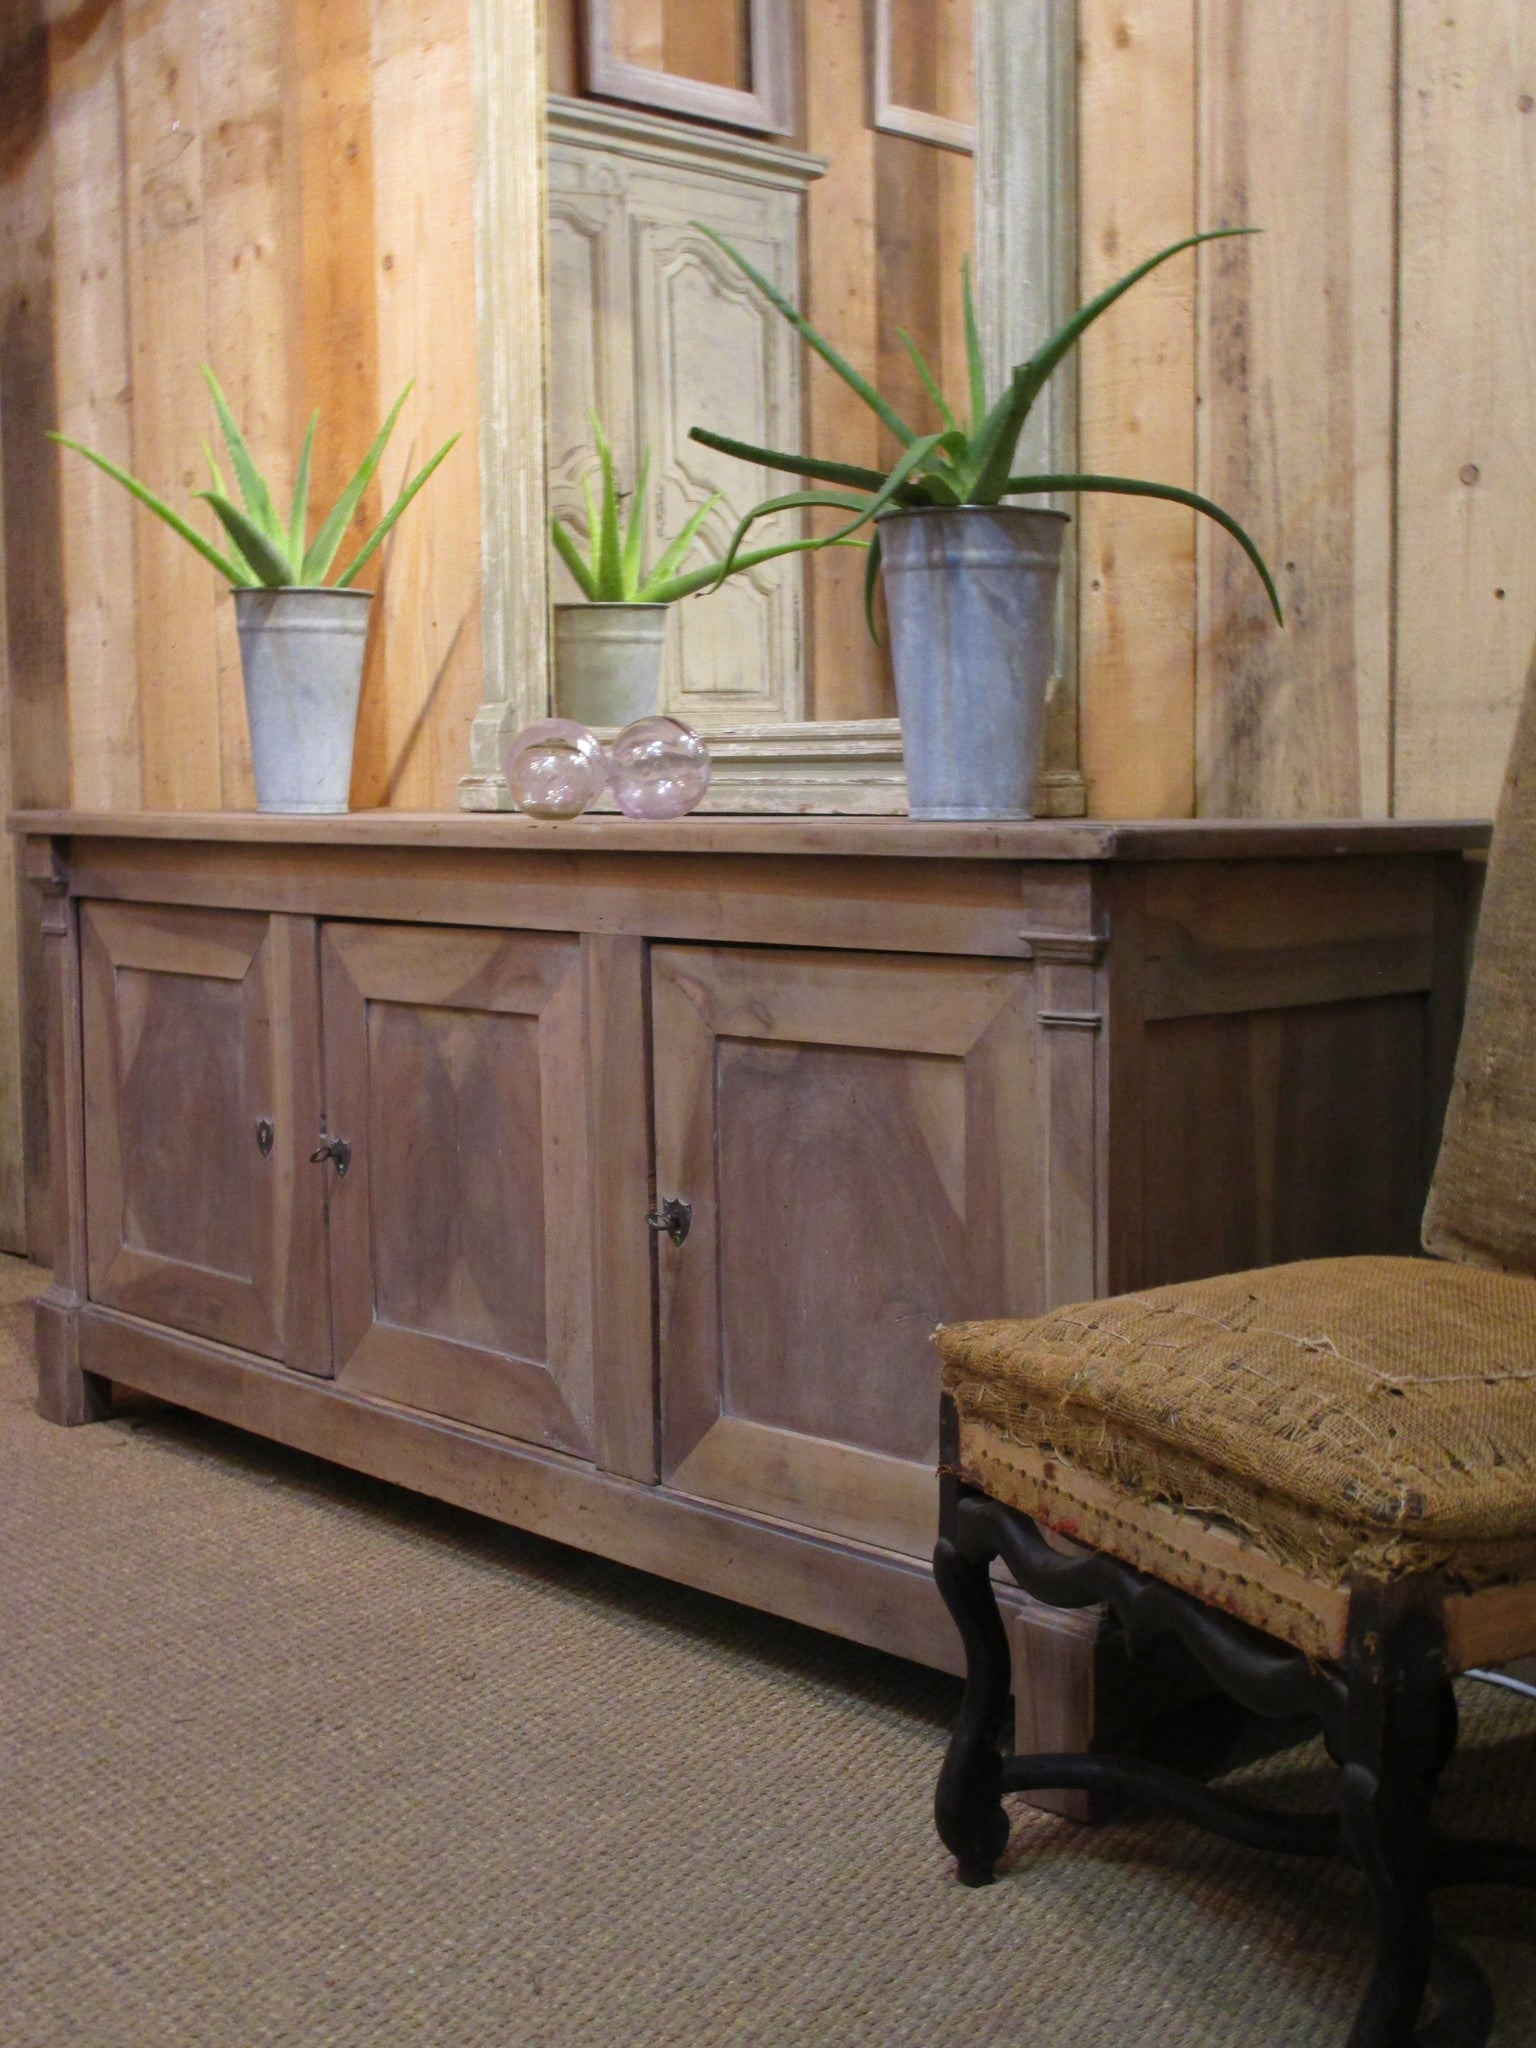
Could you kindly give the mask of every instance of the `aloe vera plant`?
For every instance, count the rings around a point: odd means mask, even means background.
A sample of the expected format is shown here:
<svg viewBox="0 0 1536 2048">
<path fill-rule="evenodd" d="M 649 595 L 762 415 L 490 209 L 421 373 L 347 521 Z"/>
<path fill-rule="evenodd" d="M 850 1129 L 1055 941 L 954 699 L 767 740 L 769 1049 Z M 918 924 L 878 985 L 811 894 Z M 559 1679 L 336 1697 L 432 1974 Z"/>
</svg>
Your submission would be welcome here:
<svg viewBox="0 0 1536 2048">
<path fill-rule="evenodd" d="M 551 520 L 551 539 L 585 598 L 590 602 L 666 604 L 721 582 L 727 574 L 743 571 L 764 562 L 826 544 L 818 539 L 794 538 L 743 553 L 733 546 L 730 562 L 714 560 L 685 571 L 682 567 L 707 517 L 721 497 L 717 492 L 699 507 L 649 570 L 642 562 L 644 513 L 650 466 L 649 450 L 643 455 L 627 521 L 622 524 L 611 446 L 595 413 L 590 418 L 601 471 L 601 495 L 595 500 L 588 475 L 582 478 L 588 517 L 588 555 L 584 560 L 575 536 L 558 516 Z"/>
<path fill-rule="evenodd" d="M 1274 581 L 1255 543 L 1232 516 L 1206 497 L 1174 485 L 1108 475 L 1068 473 L 1014 474 L 1012 467 L 1021 435 L 1035 402 L 1053 373 L 1091 324 L 1137 282 L 1174 256 L 1207 241 L 1258 231 L 1246 228 L 1212 230 L 1184 238 L 1147 259 L 1079 309 L 1012 373 L 1000 395 L 988 397 L 967 261 L 962 264 L 962 293 L 969 380 L 968 424 L 962 424 L 917 345 L 904 330 L 898 335 L 943 423 L 939 431 L 919 435 L 897 411 L 729 241 L 698 221 L 694 225 L 733 262 L 894 436 L 902 452 L 888 471 L 748 444 L 695 425 L 690 437 L 710 448 L 783 473 L 814 480 L 824 488 L 786 493 L 764 500 L 740 521 L 719 571 L 722 576 L 738 564 L 737 551 L 756 520 L 794 508 L 827 507 L 855 515 L 833 533 L 812 541 L 812 547 L 846 540 L 887 508 L 987 506 L 1020 494 L 1100 492 L 1166 500 L 1191 508 L 1217 523 L 1241 545 L 1260 577 L 1278 622 L 1284 619 Z M 873 591 L 881 556 L 878 529 L 870 546 L 865 585 L 865 614 L 873 634 Z"/>
<path fill-rule="evenodd" d="M 281 515 L 211 369 L 203 368 L 242 503 L 232 501 L 211 446 L 204 442 L 213 488 L 195 494 L 211 506 L 231 545 L 226 554 L 148 488 L 106 457 L 61 433 L 49 437 L 95 464 L 183 539 L 237 588 L 310 588 L 324 586 L 347 527 L 378 466 L 412 384 L 401 392 L 375 440 L 311 541 L 306 541 L 311 460 L 318 415 L 312 415 L 304 440 L 287 518 Z M 409 481 L 335 581 L 334 588 L 349 587 L 412 500 L 459 439 L 455 433 Z"/>
</svg>

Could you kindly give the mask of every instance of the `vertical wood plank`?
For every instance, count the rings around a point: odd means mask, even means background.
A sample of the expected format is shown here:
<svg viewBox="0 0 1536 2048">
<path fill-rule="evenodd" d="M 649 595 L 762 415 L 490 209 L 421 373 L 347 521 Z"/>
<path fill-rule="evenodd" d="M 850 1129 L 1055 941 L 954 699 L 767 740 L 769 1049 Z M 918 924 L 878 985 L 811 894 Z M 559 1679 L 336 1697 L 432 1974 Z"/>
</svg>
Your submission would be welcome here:
<svg viewBox="0 0 1536 2048">
<path fill-rule="evenodd" d="M 1401 334 L 1395 808 L 1406 815 L 1489 813 L 1496 800 L 1526 662 L 1536 629 L 1536 579 L 1530 570 L 1536 537 L 1536 13 L 1521 0 L 1494 0 L 1455 9 L 1402 0 L 1402 133 Z"/>
<path fill-rule="evenodd" d="M 1110 816 L 1187 815 L 1194 809 L 1195 577 L 1194 515 L 1178 508 L 1089 495 L 1078 500 L 1082 761 L 1091 812 Z M 1195 200 L 1194 0 L 1082 0 L 1080 15 L 1080 257 L 1082 297 L 1086 300 L 1156 249 L 1193 232 Z M 1080 349 L 1079 457 L 1083 470 L 1144 477 L 1192 488 L 1195 473 L 1194 258 L 1185 255 L 1156 272 L 1090 330 Z"/>
<path fill-rule="evenodd" d="M 151 490 L 182 508 L 207 475 L 201 444 L 209 417 L 199 369 L 207 354 L 207 310 L 202 247 L 203 148 L 197 0 L 123 0 L 124 135 L 128 169 L 126 262 L 132 347 L 134 472 Z M 137 590 L 136 632 L 143 736 L 143 796 L 147 804 L 172 808 L 218 808 L 221 794 L 215 610 L 224 593 L 216 573 L 148 512 L 135 507 Z"/>
<path fill-rule="evenodd" d="M 291 10 L 291 76 L 298 117 L 296 160 L 289 170 L 292 214 L 299 245 L 297 264 L 301 327 L 296 374 L 297 416 L 319 415 L 310 489 L 316 524 L 325 517 L 373 439 L 381 421 L 379 402 L 370 0 L 300 0 Z M 356 760 L 369 761 L 383 664 L 383 621 L 375 605 L 364 675 Z M 362 498 L 337 553 L 342 565 L 380 515 L 380 483 L 377 474 Z M 362 802 L 355 773 L 353 802 Z"/>
<path fill-rule="evenodd" d="M 203 128 L 203 225 L 208 357 L 280 507 L 286 510 L 297 453 L 291 370 L 296 340 L 296 294 L 284 269 L 289 218 L 284 107 L 288 0 L 244 0 L 237 7 L 204 1 L 200 17 L 200 67 Z M 226 806 L 249 807 L 255 800 L 233 603 L 221 595 L 216 610 L 221 795 Z"/>
<path fill-rule="evenodd" d="M 5 561 L 5 682 L 12 800 L 19 806 L 68 803 L 70 791 L 58 453 L 43 436 L 57 422 L 54 376 L 51 146 L 47 130 L 48 44 L 42 23 L 0 16 L 0 531 Z M 21 1034 L 20 1058 L 24 1156 L 26 1244 L 31 1257 L 47 1261 L 52 1235 L 43 1016 L 45 974 L 40 931 L 29 891 L 19 926 Z M 15 911 L 15 858 L 9 844 L 0 856 L 0 883 Z"/>
<path fill-rule="evenodd" d="M 806 314 L 858 369 L 872 378 L 880 369 L 879 304 L 875 257 L 876 209 L 875 133 L 867 124 L 862 5 L 856 0 L 818 0 L 804 11 L 806 148 L 828 159 L 828 174 L 808 188 L 806 224 Z M 854 550 L 830 550 L 807 558 L 805 571 L 810 639 L 811 717 L 836 719 L 895 715 L 894 695 L 886 665 L 865 629 L 862 600 L 864 557 Z M 879 428 L 872 414 L 819 359 L 806 355 L 804 371 L 806 446 L 856 464 L 879 461 Z"/>
<path fill-rule="evenodd" d="M 53 149 L 53 233 L 59 278 L 55 358 L 60 430 L 128 468 L 132 460 L 132 404 L 125 270 L 124 175 L 120 10 L 113 7 L 68 17 L 50 30 L 50 113 Z M 85 809 L 137 808 L 141 792 L 136 638 L 134 516 L 132 502 L 119 486 L 74 454 L 63 455 L 60 473 L 63 538 L 72 800 Z"/>
<path fill-rule="evenodd" d="M 1202 226 L 1257 225 L 1266 232 L 1201 251 L 1199 487 L 1243 522 L 1269 559 L 1288 611 L 1287 629 L 1277 632 L 1253 570 L 1226 536 L 1199 522 L 1198 752 L 1200 810 L 1223 815 L 1330 816 L 1386 809 L 1384 729 L 1389 688 L 1391 556 L 1392 256 L 1394 207 L 1394 0 L 1361 0 L 1344 10 L 1325 0 L 1291 0 L 1283 10 L 1256 0 L 1206 0 L 1201 12 L 1200 215 Z"/>
<path fill-rule="evenodd" d="M 617 935 L 589 935 L 583 938 L 587 1032 L 587 1078 L 592 1177 L 593 1379 L 595 1456 L 603 1467 L 649 1484 L 657 1478 L 657 1425 L 653 1293 L 653 1252 L 645 1219 L 650 1206 L 650 1114 L 646 1036 L 646 947 L 641 939 Z"/>
<path fill-rule="evenodd" d="M 463 436 L 425 496 L 407 514 L 375 561 L 385 646 L 377 690 L 369 699 L 353 786 L 353 802 L 448 808 L 468 752 L 469 729 L 481 702 L 482 664 L 473 194 L 474 157 L 469 0 L 374 0 L 372 90 L 374 125 L 391 143 L 375 160 L 375 234 L 378 253 L 378 387 L 385 404 L 413 377 L 414 389 L 381 470 L 386 505 L 406 476 L 455 431 Z"/>
</svg>

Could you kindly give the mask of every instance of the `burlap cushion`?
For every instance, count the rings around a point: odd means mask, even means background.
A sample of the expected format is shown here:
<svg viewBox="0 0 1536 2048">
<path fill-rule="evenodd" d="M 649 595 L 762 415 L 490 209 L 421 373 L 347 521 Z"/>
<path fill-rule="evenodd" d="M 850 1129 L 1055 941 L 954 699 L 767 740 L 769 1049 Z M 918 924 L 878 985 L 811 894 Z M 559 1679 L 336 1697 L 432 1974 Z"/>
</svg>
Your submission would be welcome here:
<svg viewBox="0 0 1536 2048">
<path fill-rule="evenodd" d="M 1350 1576 L 1442 1567 L 1467 1586 L 1536 1573 L 1536 1280 L 1417 1259 L 1364 1257 L 1315 1261 L 1161 1288 L 1025 1320 L 955 1324 L 939 1332 L 945 1383 L 960 1410 L 960 1472 L 997 1495 L 1008 1443 L 1026 1447 L 1115 1485 L 1135 1499 L 1157 1502 L 1223 1523 L 1309 1576 L 1335 1586 Z"/>
<path fill-rule="evenodd" d="M 1424 1222 L 1425 1247 L 1447 1256 L 1517 1272 L 1536 1273 L 1536 918 L 1536 662 L 1533 658 L 1501 795 L 1478 930 L 1465 1019 L 1444 1135 Z"/>
</svg>

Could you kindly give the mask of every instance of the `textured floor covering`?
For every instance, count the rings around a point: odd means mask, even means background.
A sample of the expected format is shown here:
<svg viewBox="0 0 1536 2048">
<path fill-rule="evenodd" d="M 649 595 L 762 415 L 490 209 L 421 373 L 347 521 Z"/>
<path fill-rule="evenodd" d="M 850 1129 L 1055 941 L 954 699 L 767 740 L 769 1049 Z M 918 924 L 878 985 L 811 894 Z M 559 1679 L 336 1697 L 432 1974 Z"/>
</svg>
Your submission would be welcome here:
<svg viewBox="0 0 1536 2048">
<path fill-rule="evenodd" d="M 744 2043 L 812 2048 L 1253 2047 L 1342 2043 L 1367 1954 L 1365 1906 L 1349 1871 L 1250 1856 L 1157 1821 L 1088 1832 L 1019 1809 L 1008 1877 L 985 1893 L 961 1892 L 929 1824 L 931 1789 L 956 1691 L 950 1681 L 417 1500 L 166 1409 L 65 1433 L 31 1411 L 27 1270 L 1 1261 L 0 1424 L 0 2045 L 22 2048 L 702 2048 Z M 1469 1744 L 1449 1787 L 1464 1822 L 1536 1837 L 1536 1708 L 1475 1686 L 1468 1691 Z M 1504 2044 L 1536 2040 L 1536 1903 L 1492 1890 L 1460 1895 L 1446 1913 L 1496 1983 Z M 1322 1775 L 1306 1753 L 1262 1768 L 1272 1790 L 1318 1795 Z"/>
</svg>

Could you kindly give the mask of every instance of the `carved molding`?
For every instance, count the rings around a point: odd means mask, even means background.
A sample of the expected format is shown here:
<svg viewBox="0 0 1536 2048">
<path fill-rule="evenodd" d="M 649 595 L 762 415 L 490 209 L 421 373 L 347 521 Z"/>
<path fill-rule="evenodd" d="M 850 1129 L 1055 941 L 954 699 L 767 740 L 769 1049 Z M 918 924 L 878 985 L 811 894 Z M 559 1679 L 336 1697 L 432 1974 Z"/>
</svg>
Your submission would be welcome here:
<svg viewBox="0 0 1536 2048">
<path fill-rule="evenodd" d="M 484 698 L 471 730 L 470 774 L 498 774 L 503 738 L 548 711 L 549 635 L 545 458 L 546 368 L 546 236 L 545 67 L 541 0 L 475 0 L 472 9 L 472 82 L 475 134 L 475 255 L 478 343 Z"/>
<path fill-rule="evenodd" d="M 477 266 L 482 378 L 481 417 L 486 696 L 472 733 L 470 771 L 460 784 L 460 803 L 471 810 L 507 807 L 498 759 L 503 732 L 547 712 L 549 701 L 544 451 L 546 426 L 545 343 L 545 237 L 547 216 L 540 0 L 475 0 L 477 123 Z M 1075 0 L 975 0 L 977 131 L 977 269 L 985 345 L 994 376 L 1020 358 L 1075 300 Z M 710 735 L 718 766 L 714 808 L 843 812 L 905 810 L 894 720 L 793 728 L 747 727 Z M 1045 764 L 1035 806 L 1040 816 L 1081 816 L 1086 804 L 1078 763 L 1075 555 L 1069 535 L 1061 598 L 1061 682 L 1048 703 Z M 1033 420 L 1027 459 L 1065 463 L 1074 456 L 1076 393 L 1070 361 L 1053 381 Z M 805 160 L 739 136 L 699 134 L 686 139 L 752 178 L 805 177 Z M 565 100 L 553 104 L 560 120 L 628 134 L 627 148 L 669 149 L 668 124 L 654 116 Z"/>
</svg>

